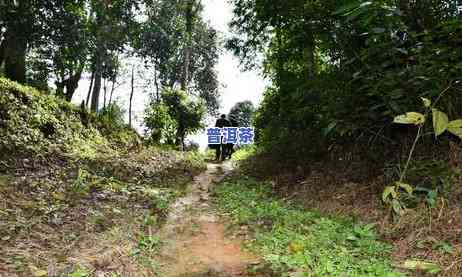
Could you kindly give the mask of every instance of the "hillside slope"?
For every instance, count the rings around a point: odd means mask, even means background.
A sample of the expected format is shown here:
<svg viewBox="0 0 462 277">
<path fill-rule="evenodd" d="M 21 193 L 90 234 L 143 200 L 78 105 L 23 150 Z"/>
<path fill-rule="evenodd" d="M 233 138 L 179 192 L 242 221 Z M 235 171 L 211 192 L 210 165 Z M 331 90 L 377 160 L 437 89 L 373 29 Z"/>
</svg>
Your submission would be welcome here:
<svg viewBox="0 0 462 277">
<path fill-rule="evenodd" d="M 152 240 L 151 233 L 160 226 L 167 212 L 170 202 L 183 193 L 186 184 L 204 168 L 202 157 L 194 152 L 184 153 L 143 147 L 141 139 L 134 130 L 124 127 L 115 127 L 91 114 L 60 99 L 0 78 L 0 276 L 86 276 L 84 272 L 96 271 L 111 273 L 126 273 L 149 274 L 154 269 L 142 261 L 149 252 L 139 243 Z"/>
</svg>

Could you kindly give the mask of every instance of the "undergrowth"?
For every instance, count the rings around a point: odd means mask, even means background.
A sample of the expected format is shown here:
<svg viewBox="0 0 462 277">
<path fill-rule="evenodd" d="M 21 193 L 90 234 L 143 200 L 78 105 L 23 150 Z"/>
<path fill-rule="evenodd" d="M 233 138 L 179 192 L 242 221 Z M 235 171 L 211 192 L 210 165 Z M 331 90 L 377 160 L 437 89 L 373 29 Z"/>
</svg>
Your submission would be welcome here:
<svg viewBox="0 0 462 277">
<path fill-rule="evenodd" d="M 241 161 L 245 160 L 254 155 L 257 151 L 257 147 L 253 145 L 249 146 L 246 146 L 241 148 L 232 155 L 232 160 L 235 161 Z"/>
<path fill-rule="evenodd" d="M 126 126 L 116 126 L 93 114 L 71 104 L 60 98 L 39 91 L 33 88 L 24 86 L 4 78 L 0 78 L 0 147 L 1 161 L 8 156 L 27 156 L 34 155 L 37 160 L 41 157 L 60 156 L 93 159 L 103 154 L 114 155 L 122 151 L 139 146 L 142 142 L 134 130 Z"/>
<path fill-rule="evenodd" d="M 264 260 L 275 274 L 286 276 L 404 276 L 393 269 L 390 260 L 391 246 L 378 240 L 373 224 L 363 225 L 346 218 L 328 217 L 322 215 L 315 211 L 304 209 L 296 205 L 287 204 L 271 196 L 271 185 L 246 177 L 228 179 L 217 186 L 215 190 L 219 206 L 231 219 L 234 226 L 249 226 L 254 238 L 249 246 L 263 255 Z"/>
<path fill-rule="evenodd" d="M 160 243 L 152 234 L 162 225 L 172 202 L 185 192 L 185 188 L 195 175 L 206 169 L 203 155 L 195 152 L 182 153 L 174 150 L 143 146 L 139 135 L 132 129 L 88 112 L 52 95 L 0 78 L 0 276 L 154 276 L 157 266 L 151 257 Z"/>
<path fill-rule="evenodd" d="M 144 154 L 147 150 L 142 153 L 121 159 L 111 159 L 99 164 L 86 164 L 81 161 L 76 165 L 70 164 L 42 167 L 39 172 L 28 172 L 25 179 L 10 175 L 0 175 L 0 240 L 0 276 L 46 276 L 41 274 L 51 267 L 63 276 L 78 276 L 82 272 L 97 272 L 98 262 L 87 251 L 99 252 L 103 249 L 109 250 L 120 247 L 109 242 L 104 236 L 122 223 L 128 231 L 120 232 L 118 240 L 129 244 L 122 249 L 124 254 L 108 252 L 109 259 L 118 258 L 110 263 L 113 270 L 103 269 L 104 272 L 118 272 L 122 274 L 129 272 L 140 272 L 145 269 L 155 273 L 155 266 L 148 262 L 155 244 L 150 235 L 162 225 L 172 203 L 177 197 L 183 194 L 186 184 L 190 182 L 193 175 L 201 170 L 199 160 L 191 164 L 190 157 L 180 153 L 165 153 L 161 151 Z M 124 267 L 123 263 L 135 263 L 131 268 Z M 93 241 L 89 246 L 83 246 L 89 241 Z M 136 234 L 127 237 L 131 232 Z M 148 155 L 149 159 L 141 156 Z M 79 250 L 82 246 L 84 253 Z M 119 163 L 123 162 L 123 169 Z M 130 217 L 136 221 L 129 221 Z"/>
</svg>

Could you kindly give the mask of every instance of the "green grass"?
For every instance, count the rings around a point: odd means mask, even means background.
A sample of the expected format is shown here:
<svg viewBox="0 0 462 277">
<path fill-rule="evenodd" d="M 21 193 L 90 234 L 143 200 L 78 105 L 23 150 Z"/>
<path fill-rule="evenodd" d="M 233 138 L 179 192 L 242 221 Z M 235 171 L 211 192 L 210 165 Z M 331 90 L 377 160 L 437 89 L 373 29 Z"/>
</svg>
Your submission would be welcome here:
<svg viewBox="0 0 462 277">
<path fill-rule="evenodd" d="M 236 161 L 240 161 L 245 160 L 251 156 L 255 155 L 257 152 L 257 148 L 255 145 L 251 145 L 249 146 L 245 146 L 236 151 L 232 156 L 232 160 Z"/>
<path fill-rule="evenodd" d="M 197 168 L 201 170 L 205 170 L 207 167 L 207 165 L 205 161 L 207 156 L 206 157 L 206 153 L 203 153 L 199 151 L 189 151 L 182 154 L 182 159 L 184 160 L 186 164 L 190 165 L 192 167 Z"/>
<path fill-rule="evenodd" d="M 290 205 L 272 197 L 269 184 L 261 183 L 249 178 L 239 178 L 226 181 L 217 186 L 215 191 L 220 209 L 230 215 L 233 224 L 237 226 L 248 225 L 254 237 L 249 246 L 262 255 L 265 263 L 269 265 L 274 272 L 283 276 L 292 276 L 296 272 L 296 276 L 403 276 L 403 274 L 393 270 L 389 257 L 391 250 L 390 246 L 378 240 L 373 225 L 365 225 L 356 223 L 349 219 L 328 217 L 322 215 L 314 211 L 307 210 L 295 205 Z"/>
<path fill-rule="evenodd" d="M 87 268 L 83 267 L 80 267 L 79 265 L 73 272 L 68 275 L 68 277 L 88 277 L 92 274 L 90 272 Z"/>
</svg>

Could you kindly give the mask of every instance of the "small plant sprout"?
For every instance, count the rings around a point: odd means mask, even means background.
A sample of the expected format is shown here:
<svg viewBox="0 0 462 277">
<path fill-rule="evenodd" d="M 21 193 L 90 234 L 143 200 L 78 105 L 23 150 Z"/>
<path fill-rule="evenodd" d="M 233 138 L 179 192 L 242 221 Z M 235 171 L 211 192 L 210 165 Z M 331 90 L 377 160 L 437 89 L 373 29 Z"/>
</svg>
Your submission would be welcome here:
<svg viewBox="0 0 462 277">
<path fill-rule="evenodd" d="M 402 215 L 406 209 L 400 199 L 400 191 L 404 191 L 409 194 L 412 194 L 414 190 L 410 184 L 405 183 L 406 175 L 418 142 L 423 136 L 422 131 L 429 115 L 432 114 L 433 131 L 435 135 L 435 139 L 447 131 L 454 135 L 455 135 L 462 139 L 462 119 L 451 121 L 450 122 L 447 114 L 434 107 L 442 96 L 450 87 L 447 88 L 441 92 L 436 101 L 432 104 L 431 100 L 427 98 L 421 98 L 426 111 L 425 114 L 417 112 L 408 112 L 402 115 L 396 116 L 394 119 L 394 123 L 401 124 L 413 125 L 417 126 L 417 133 L 409 153 L 407 159 L 404 169 L 401 171 L 399 180 L 388 186 L 384 190 L 382 194 L 382 201 L 385 203 L 390 205 L 394 213 L 398 215 Z"/>
</svg>

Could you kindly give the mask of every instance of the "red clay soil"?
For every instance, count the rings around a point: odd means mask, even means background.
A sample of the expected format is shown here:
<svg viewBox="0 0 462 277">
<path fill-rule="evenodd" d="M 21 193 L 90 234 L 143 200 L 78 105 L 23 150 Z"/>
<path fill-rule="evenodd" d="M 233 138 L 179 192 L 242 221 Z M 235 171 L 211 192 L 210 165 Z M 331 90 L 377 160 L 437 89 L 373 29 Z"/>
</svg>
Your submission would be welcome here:
<svg viewBox="0 0 462 277">
<path fill-rule="evenodd" d="M 243 242 L 236 238 L 229 238 L 225 233 L 225 226 L 219 219 L 217 214 L 210 205 L 208 191 L 212 182 L 222 178 L 231 169 L 229 164 L 220 165 L 210 164 L 207 171 L 196 178 L 189 194 L 185 197 L 178 200 L 173 206 L 172 214 L 161 232 L 161 237 L 165 245 L 161 252 L 160 258 L 162 265 L 163 276 L 250 276 L 247 272 L 248 267 L 259 262 L 258 258 L 242 249 Z"/>
<path fill-rule="evenodd" d="M 190 275 L 195 276 L 199 275 L 210 276 L 248 276 L 247 271 L 248 266 L 257 260 L 253 255 L 243 251 L 241 247 L 242 242 L 238 240 L 230 240 L 225 237 L 224 227 L 222 223 L 204 222 L 200 226 L 201 230 L 198 234 L 182 242 L 178 254 L 175 265 L 168 270 L 172 276 L 186 276 Z"/>
</svg>

